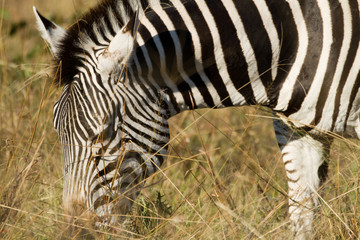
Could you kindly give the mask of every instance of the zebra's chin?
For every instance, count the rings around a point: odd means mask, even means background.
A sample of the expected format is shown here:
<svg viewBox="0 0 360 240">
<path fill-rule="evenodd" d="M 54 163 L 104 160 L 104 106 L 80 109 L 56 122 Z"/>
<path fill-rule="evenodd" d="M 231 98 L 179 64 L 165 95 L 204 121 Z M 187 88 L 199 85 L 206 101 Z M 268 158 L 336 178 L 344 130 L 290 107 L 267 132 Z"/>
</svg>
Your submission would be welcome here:
<svg viewBox="0 0 360 240">
<path fill-rule="evenodd" d="M 113 157 L 90 157 L 88 163 L 88 170 L 86 173 L 88 181 L 78 181 L 72 177 L 73 173 L 70 171 L 65 176 L 65 182 L 63 199 L 65 214 L 68 223 L 72 225 L 91 228 L 96 227 L 106 228 L 110 226 L 114 227 L 122 225 L 126 219 L 127 214 L 128 214 L 145 183 L 145 181 L 151 172 L 155 168 L 154 164 L 162 159 L 161 156 L 146 154 L 140 151 L 133 150 L 141 148 L 132 142 L 122 143 L 122 146 L 118 152 L 113 152 Z M 72 188 L 74 182 L 78 183 L 78 188 Z M 104 148 L 102 155 L 108 155 Z M 167 152 L 160 151 L 164 154 Z"/>
</svg>

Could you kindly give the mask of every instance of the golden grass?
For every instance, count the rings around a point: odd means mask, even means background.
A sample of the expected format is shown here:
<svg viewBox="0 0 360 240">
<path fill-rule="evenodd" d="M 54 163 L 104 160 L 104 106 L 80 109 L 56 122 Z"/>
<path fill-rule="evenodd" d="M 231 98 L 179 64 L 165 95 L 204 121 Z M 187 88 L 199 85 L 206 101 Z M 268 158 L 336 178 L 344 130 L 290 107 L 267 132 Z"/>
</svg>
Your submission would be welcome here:
<svg viewBox="0 0 360 240">
<path fill-rule="evenodd" d="M 130 238 L 135 239 L 287 239 L 291 236 L 287 211 L 286 178 L 269 115 L 260 109 L 253 107 L 221 110 L 200 110 L 181 114 L 170 121 L 172 136 L 176 136 L 169 149 L 169 157 L 162 167 L 164 173 L 157 173 L 148 180 L 123 228 L 97 229 L 89 231 L 97 238 L 104 239 Z M 97 1 L 61 0 L 31 1 L 25 0 L 9 1 L 2 0 L 0 6 L 0 112 L 0 239 L 50 239 L 80 237 L 86 225 L 78 226 L 78 233 L 66 234 L 69 228 L 65 222 L 62 203 L 63 165 L 60 145 L 52 124 L 52 107 L 61 90 L 52 86 L 52 77 L 47 75 L 51 57 L 36 29 L 31 7 L 35 4 L 44 15 L 54 18 L 63 26 L 69 26 L 76 17 Z M 360 153 L 357 141 L 346 142 L 337 139 L 332 148 L 328 180 L 321 190 L 323 205 L 317 209 L 314 229 L 315 239 L 355 239 L 349 232 L 359 233 L 360 219 L 359 215 L 360 207 L 359 189 L 360 183 L 359 159 Z"/>
</svg>

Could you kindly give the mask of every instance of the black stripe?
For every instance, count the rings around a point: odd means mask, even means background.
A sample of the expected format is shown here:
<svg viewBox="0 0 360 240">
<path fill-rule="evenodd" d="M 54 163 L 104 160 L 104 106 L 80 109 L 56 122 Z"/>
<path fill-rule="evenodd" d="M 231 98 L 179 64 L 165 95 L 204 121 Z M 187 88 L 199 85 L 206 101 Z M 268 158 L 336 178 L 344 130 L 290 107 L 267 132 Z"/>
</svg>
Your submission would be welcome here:
<svg viewBox="0 0 360 240">
<path fill-rule="evenodd" d="M 360 26 L 359 16 L 358 5 L 355 1 L 349 1 L 351 12 L 352 10 L 352 37 L 350 45 L 349 53 L 347 58 L 345 64 L 339 85 L 336 93 L 335 104 L 335 108 L 333 116 L 333 123 L 331 129 L 334 130 L 336 121 L 339 114 L 339 110 L 341 101 L 341 95 L 352 66 L 355 58 L 356 57 L 356 53 L 359 46 Z"/>
<path fill-rule="evenodd" d="M 297 77 L 291 99 L 288 105 L 288 109 L 283 113 L 288 116 L 296 112 L 300 109 L 305 97 L 308 93 L 311 86 L 313 82 L 319 62 L 323 45 L 323 24 L 321 16 L 319 7 L 316 2 L 305 1 L 301 5 L 302 11 L 305 18 L 306 25 L 308 34 L 308 38 L 309 42 L 305 59 L 302 67 L 298 77 Z"/>
<path fill-rule="evenodd" d="M 152 65 L 153 69 L 154 70 L 159 69 L 160 63 L 160 56 L 153 38 L 152 37 L 149 31 L 144 27 L 140 27 L 138 32 L 142 37 L 144 41 L 144 45 L 139 49 L 143 50 L 143 48 L 145 48 L 151 60 Z M 180 110 L 178 106 L 172 90 L 166 87 L 167 85 L 166 83 L 159 72 L 155 71 L 153 71 L 152 74 L 152 78 L 157 81 L 160 87 L 164 88 L 164 92 L 166 92 L 170 98 L 171 103 L 174 107 L 176 112 L 180 112 Z M 141 66 L 146 65 L 146 63 L 145 58 L 142 58 L 142 59 L 138 57 L 140 65 Z M 145 76 L 146 80 L 147 76 Z M 140 61 L 143 60 L 142 62 Z"/>
<path fill-rule="evenodd" d="M 106 30 L 109 31 L 112 36 L 115 36 L 116 34 L 115 29 L 114 31 L 110 18 L 110 16 L 107 11 L 106 15 L 105 13 L 103 17 L 104 21 Z M 114 13 L 113 11 L 112 13 Z"/>
<path fill-rule="evenodd" d="M 177 85 L 176 79 L 179 73 L 178 73 L 176 57 L 176 51 L 174 43 L 169 31 L 164 24 L 162 20 L 154 11 L 147 15 L 149 19 L 153 24 L 159 34 L 153 38 L 155 39 L 159 39 L 165 51 L 164 53 L 165 55 L 166 70 L 169 77 L 176 77 L 168 80 L 175 82 Z M 186 82 L 182 81 L 182 83 L 178 86 L 181 93 L 184 99 L 186 104 L 191 108 L 197 108 L 192 106 L 196 103 L 192 104 L 191 97 L 188 95 L 191 94 L 192 95 L 190 87 Z M 155 45 L 152 48 L 157 49 Z"/>
<path fill-rule="evenodd" d="M 126 116 L 134 122 L 137 123 L 143 127 L 159 135 L 163 136 L 167 136 L 169 134 L 166 132 L 164 132 L 160 130 L 157 129 L 160 127 L 155 128 L 153 125 L 161 126 L 161 123 L 160 123 L 156 121 L 141 122 L 137 116 L 141 115 L 142 116 L 145 118 L 137 108 L 137 107 L 133 105 L 133 110 L 134 108 L 135 112 L 130 111 L 128 107 L 127 108 L 128 104 L 125 104 L 124 107 Z M 130 99 L 127 100 L 130 101 Z"/>
<path fill-rule="evenodd" d="M 139 131 L 130 125 L 126 125 L 128 129 L 129 129 L 134 132 L 135 132 L 136 136 L 129 132 L 125 129 L 123 129 L 123 132 L 129 136 L 130 136 L 132 142 L 136 145 L 145 150 L 147 153 L 152 154 L 157 154 L 159 150 L 160 149 L 156 149 L 152 148 L 152 146 L 147 145 L 140 139 L 138 139 L 137 136 L 139 136 L 140 136 L 150 141 L 152 145 L 156 145 L 155 144 L 161 147 L 165 146 L 167 143 L 168 142 L 163 142 L 155 139 L 148 135 L 141 132 L 137 132 Z M 166 150 L 167 149 L 167 145 L 164 149 Z"/>
<path fill-rule="evenodd" d="M 89 186 L 93 185 L 97 180 L 97 186 L 93 189 L 93 193 L 95 193 L 96 190 L 94 189 L 99 189 L 101 185 L 106 185 L 108 182 L 106 178 L 106 174 L 109 173 L 114 170 L 120 168 L 118 161 L 115 161 L 113 162 L 108 163 L 105 168 L 99 171 L 98 167 L 97 167 L 99 163 L 96 166 L 94 170 L 90 173 L 88 174 L 92 175 L 94 172 L 96 173 L 92 179 L 90 179 L 90 183 Z M 99 162 L 104 161 L 106 162 L 108 162 L 100 158 Z"/>
<path fill-rule="evenodd" d="M 250 80 L 247 69 L 247 64 L 241 48 L 240 41 L 237 36 L 235 27 L 222 3 L 220 1 L 215 4 L 208 5 L 210 10 L 215 19 L 221 40 L 221 44 L 226 64 L 227 70 L 233 83 L 235 87 L 245 98 L 248 105 L 256 103 L 253 91 L 250 84 Z M 240 4 L 236 4 L 238 8 L 241 8 Z"/>
<path fill-rule="evenodd" d="M 86 105 L 87 103 L 83 101 L 85 100 L 81 98 L 84 94 L 74 94 L 73 105 L 78 106 L 72 110 L 74 111 L 72 111 L 74 115 L 76 114 L 78 119 L 77 123 L 82 126 L 85 130 L 86 132 L 81 135 L 83 139 L 89 139 L 86 135 L 90 136 L 94 136 L 95 134 L 92 130 L 90 123 L 96 130 L 96 126 L 92 120 L 92 117 L 88 114 L 90 114 L 84 107 L 85 103 Z M 78 132 L 82 132 L 81 128 L 77 126 Z"/>
<path fill-rule="evenodd" d="M 354 101 L 357 94 L 360 88 L 360 72 L 358 72 L 358 76 L 357 74 L 356 80 L 351 92 L 348 108 L 346 115 L 346 119 L 345 122 L 346 124 L 350 116 L 350 113 L 351 109 L 353 106 Z"/>
<path fill-rule="evenodd" d="M 152 23 L 158 34 L 153 37 L 160 42 L 164 50 L 166 67 L 167 73 L 168 76 L 172 76 L 172 72 L 171 69 L 176 69 L 177 64 L 176 59 L 176 55 L 175 46 L 170 34 L 167 28 L 160 17 L 153 11 L 151 11 L 147 16 L 147 17 L 151 23 Z M 153 48 L 157 49 L 155 46 Z"/>
<path fill-rule="evenodd" d="M 231 106 L 233 105 L 230 98 L 228 97 L 229 95 L 218 71 L 211 71 L 216 67 L 216 63 L 214 53 L 214 44 L 210 34 L 210 29 L 201 12 L 197 5 L 185 2 L 184 6 L 189 14 L 196 29 L 199 37 L 201 46 L 202 54 L 202 61 L 204 64 L 204 71 L 208 79 L 210 80 L 218 94 L 223 105 L 227 106 Z M 186 48 L 184 52 L 184 66 L 187 70 L 188 75 L 191 76 L 192 81 L 201 78 L 193 70 L 192 63 L 191 58 L 187 58 L 186 55 L 191 56 L 192 52 L 188 52 L 192 49 Z M 211 106 L 215 104 L 208 101 L 207 105 Z M 176 18 L 176 15 L 172 16 L 172 17 Z M 204 101 L 207 101 L 206 97 Z"/>
<path fill-rule="evenodd" d="M 237 10 L 240 15 L 246 32 L 250 42 L 254 51 L 258 69 L 263 86 L 264 85 L 265 89 L 269 88 L 272 81 L 271 69 L 272 65 L 272 55 L 271 43 L 268 35 L 261 18 L 260 14 L 261 14 L 255 5 L 252 0 L 243 0 L 241 1 L 235 2 Z"/>
<path fill-rule="evenodd" d="M 140 95 L 138 94 L 136 95 L 139 101 L 140 98 L 142 103 L 143 102 L 148 106 L 149 106 L 147 102 L 144 97 L 155 104 L 156 101 L 151 93 L 152 92 L 156 92 L 156 90 L 153 85 L 148 86 L 147 88 L 140 80 L 141 79 L 137 79 L 136 82 L 144 93 L 145 93 L 145 96 Z M 130 88 L 135 89 L 138 87 L 135 87 L 133 79 L 132 79 L 128 81 L 129 77 L 127 72 L 126 83 L 128 83 Z M 136 71 L 135 67 L 132 69 L 135 75 Z M 148 88 L 148 87 L 153 91 L 150 92 Z"/>
<path fill-rule="evenodd" d="M 333 45 L 330 53 L 329 60 L 326 73 L 324 79 L 320 92 L 318 101 L 316 106 L 315 121 L 310 125 L 316 125 L 320 122 L 325 104 L 328 97 L 331 85 L 334 79 L 333 79 L 338 61 L 341 49 L 344 36 L 344 28 L 343 30 L 344 25 L 343 12 L 341 7 L 333 7 L 340 4 L 339 2 L 335 3 L 336 0 L 334 0 L 331 11 L 332 23 L 333 34 L 332 32 L 333 41 Z"/>
<path fill-rule="evenodd" d="M 140 102 L 138 98 L 143 98 L 135 94 L 130 91 L 128 91 L 126 92 L 127 96 L 127 101 L 131 103 L 129 104 L 134 107 L 135 112 L 148 121 L 157 123 L 157 121 L 151 115 L 157 110 L 152 109 L 148 102 L 144 99 Z M 146 110 L 144 105 L 146 105 L 148 109 L 150 109 L 151 112 L 150 113 Z M 119 91 L 119 95 L 120 93 L 122 95 L 123 93 Z M 131 98 L 130 96 L 131 94 Z"/>
<path fill-rule="evenodd" d="M 280 51 L 278 73 L 276 78 L 268 92 L 270 99 L 270 107 L 275 107 L 278 101 L 279 93 L 296 57 L 296 51 L 298 47 L 298 39 L 297 28 L 292 15 L 291 10 L 288 3 L 284 0 L 270 0 L 266 2 L 272 15 L 274 22 L 276 28 L 278 33 L 278 36 L 281 42 L 281 47 Z"/>
<path fill-rule="evenodd" d="M 151 126 L 143 122 L 139 122 L 139 121 L 136 117 L 134 118 L 135 117 L 129 114 L 127 107 L 126 109 L 127 115 L 130 120 L 131 118 L 131 121 L 137 123 L 146 129 L 153 134 L 159 135 L 162 138 L 167 138 L 169 133 L 160 131 L 158 129 Z M 150 135 L 147 133 L 142 132 L 134 126 L 131 125 L 131 123 L 124 122 L 123 124 L 128 128 L 130 129 L 138 135 L 144 137 L 148 140 L 160 146 L 161 146 L 167 143 L 160 140 L 156 139 L 154 135 Z"/>
</svg>

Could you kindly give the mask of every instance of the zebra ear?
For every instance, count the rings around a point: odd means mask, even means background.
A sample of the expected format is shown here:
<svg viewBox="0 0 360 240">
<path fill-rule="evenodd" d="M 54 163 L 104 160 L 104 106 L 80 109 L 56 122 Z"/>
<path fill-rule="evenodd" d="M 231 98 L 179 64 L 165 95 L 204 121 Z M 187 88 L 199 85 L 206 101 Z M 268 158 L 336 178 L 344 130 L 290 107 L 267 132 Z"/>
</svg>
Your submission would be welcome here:
<svg viewBox="0 0 360 240">
<path fill-rule="evenodd" d="M 139 15 L 140 11 L 139 10 L 139 6 L 137 10 L 130 19 L 129 21 L 122 30 L 124 33 L 128 32 L 135 38 L 139 25 Z"/>
<path fill-rule="evenodd" d="M 130 19 L 128 23 L 118 32 L 112 41 L 111 41 L 107 50 L 110 54 L 113 53 L 121 53 L 127 50 L 132 49 L 136 35 L 137 30 L 139 25 L 139 8 L 133 15 Z"/>
<path fill-rule="evenodd" d="M 106 69 L 110 70 L 115 67 L 120 63 L 125 63 L 131 58 L 133 51 L 137 32 L 140 21 L 139 20 L 139 8 L 130 19 L 128 23 L 119 31 L 111 41 L 107 49 L 105 49 L 103 53 L 99 58 L 99 65 L 101 69 L 106 70 Z"/>
<path fill-rule="evenodd" d="M 56 24 L 42 16 L 36 9 L 34 6 L 33 9 L 36 19 L 39 31 L 40 31 L 42 37 L 50 46 L 51 50 L 55 56 L 57 59 L 59 55 L 59 44 L 62 39 L 66 36 L 66 30 L 62 28 Z"/>
</svg>

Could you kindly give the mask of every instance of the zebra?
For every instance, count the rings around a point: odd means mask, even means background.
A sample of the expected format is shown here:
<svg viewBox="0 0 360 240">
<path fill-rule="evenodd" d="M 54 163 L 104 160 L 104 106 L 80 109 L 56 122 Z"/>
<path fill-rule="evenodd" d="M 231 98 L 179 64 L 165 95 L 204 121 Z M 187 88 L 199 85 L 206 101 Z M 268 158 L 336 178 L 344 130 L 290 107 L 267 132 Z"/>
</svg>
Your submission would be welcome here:
<svg viewBox="0 0 360 240">
<path fill-rule="evenodd" d="M 61 96 L 54 106 L 54 126 L 59 136 L 64 156 L 64 180 L 63 201 L 66 214 L 76 217 L 76 205 L 83 205 L 89 214 L 108 224 L 114 224 L 122 220 L 115 216 L 129 211 L 147 177 L 159 170 L 166 156 L 170 137 L 168 119 L 182 111 L 203 108 L 223 108 L 232 106 L 261 105 L 271 110 L 274 115 L 273 123 L 277 141 L 280 148 L 288 180 L 289 214 L 295 239 L 310 239 L 314 215 L 313 208 L 318 205 L 317 190 L 326 177 L 330 145 L 335 135 L 359 139 L 360 67 L 359 21 L 360 3 L 354 0 L 175 0 L 104 0 L 66 30 L 44 17 L 34 8 L 37 24 L 43 38 L 48 43 L 58 65 L 56 72 L 56 81 L 62 88 Z"/>
</svg>

